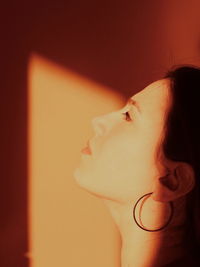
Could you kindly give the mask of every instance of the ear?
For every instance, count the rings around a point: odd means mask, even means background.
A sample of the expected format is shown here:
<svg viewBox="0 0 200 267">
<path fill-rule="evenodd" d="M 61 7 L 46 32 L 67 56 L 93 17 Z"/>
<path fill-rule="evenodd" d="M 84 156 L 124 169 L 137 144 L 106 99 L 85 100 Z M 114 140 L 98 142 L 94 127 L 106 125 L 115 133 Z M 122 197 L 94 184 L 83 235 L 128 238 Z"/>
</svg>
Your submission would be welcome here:
<svg viewBox="0 0 200 267">
<path fill-rule="evenodd" d="M 170 169 L 170 173 L 169 173 L 162 177 L 159 177 L 156 181 L 154 185 L 153 193 L 151 196 L 154 200 L 162 202 L 167 202 L 172 201 L 185 195 L 189 193 L 193 188 L 195 184 L 195 174 L 193 169 L 191 165 L 187 163 L 183 162 L 178 162 L 180 163 L 175 163 L 175 165 Z"/>
</svg>

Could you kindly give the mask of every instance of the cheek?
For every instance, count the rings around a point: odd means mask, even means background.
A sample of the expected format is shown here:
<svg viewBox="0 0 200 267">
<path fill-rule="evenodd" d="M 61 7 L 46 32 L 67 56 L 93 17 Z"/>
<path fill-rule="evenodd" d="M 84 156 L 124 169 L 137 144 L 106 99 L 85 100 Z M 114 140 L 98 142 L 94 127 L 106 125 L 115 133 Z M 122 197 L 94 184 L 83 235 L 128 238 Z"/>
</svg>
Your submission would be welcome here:
<svg viewBox="0 0 200 267">
<path fill-rule="evenodd" d="M 147 156 L 139 152 L 144 149 L 139 142 L 134 143 L 133 141 L 131 142 L 126 139 L 127 142 L 122 143 L 118 142 L 106 142 L 102 147 L 101 153 L 98 153 L 94 159 L 88 158 L 83 162 L 80 174 L 78 180 L 77 178 L 79 184 L 91 192 L 95 193 L 102 197 L 125 201 L 131 200 L 136 196 L 140 195 L 144 192 L 149 192 L 150 175 L 149 164 L 147 164 L 148 160 Z"/>
<path fill-rule="evenodd" d="M 125 166 L 128 168 L 130 168 L 139 162 L 144 164 L 145 162 L 150 160 L 153 156 L 152 143 L 148 136 L 142 135 L 143 134 L 137 135 L 132 133 L 128 133 L 126 134 L 121 134 L 120 136 L 114 135 L 114 137 L 113 137 L 103 141 L 105 142 L 101 145 L 101 149 L 99 155 L 103 161 L 104 158 L 105 159 L 105 163 L 107 162 L 108 164 L 112 163 L 116 165 L 116 167 L 121 166 Z"/>
<path fill-rule="evenodd" d="M 128 138 L 128 136 L 125 138 L 114 138 L 111 140 L 106 142 L 102 145 L 102 149 L 95 161 L 96 171 L 101 171 L 104 177 L 116 177 L 115 180 L 120 181 L 126 179 L 128 185 L 133 182 L 133 177 L 140 179 L 145 176 L 148 172 L 148 163 L 151 157 L 151 154 L 146 145 L 145 142 L 142 142 L 142 138 L 137 140 L 132 138 Z"/>
<path fill-rule="evenodd" d="M 79 182 L 86 188 L 103 196 L 111 197 L 117 199 L 122 199 L 127 200 L 146 192 L 149 192 L 152 181 L 151 182 L 152 166 L 152 159 L 153 155 L 151 142 L 148 140 L 148 136 L 138 135 L 135 133 L 125 133 L 115 134 L 111 136 L 107 136 L 105 139 L 101 139 L 101 142 L 93 157 L 90 158 L 82 164 Z"/>
</svg>

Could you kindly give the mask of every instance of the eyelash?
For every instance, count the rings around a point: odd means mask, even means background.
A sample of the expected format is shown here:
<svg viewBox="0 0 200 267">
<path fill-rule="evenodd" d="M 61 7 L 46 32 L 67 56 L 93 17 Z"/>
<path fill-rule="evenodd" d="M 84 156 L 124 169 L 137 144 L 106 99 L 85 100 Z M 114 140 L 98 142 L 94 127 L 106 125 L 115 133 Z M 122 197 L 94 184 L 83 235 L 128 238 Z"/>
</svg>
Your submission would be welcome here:
<svg viewBox="0 0 200 267">
<path fill-rule="evenodd" d="M 132 121 L 131 117 L 129 113 L 130 112 L 124 112 L 126 113 L 121 113 L 125 116 L 125 120 L 128 121 Z M 128 114 L 128 118 L 127 120 L 127 116 Z"/>
</svg>

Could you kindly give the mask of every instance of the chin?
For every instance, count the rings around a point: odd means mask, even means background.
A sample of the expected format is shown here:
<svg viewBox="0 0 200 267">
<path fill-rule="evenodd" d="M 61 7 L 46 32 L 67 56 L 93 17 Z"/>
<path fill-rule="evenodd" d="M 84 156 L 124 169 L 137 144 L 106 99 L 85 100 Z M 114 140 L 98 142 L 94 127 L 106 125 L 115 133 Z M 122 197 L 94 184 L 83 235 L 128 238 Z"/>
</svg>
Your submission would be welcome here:
<svg viewBox="0 0 200 267">
<path fill-rule="evenodd" d="M 88 176 L 83 174 L 80 170 L 81 169 L 76 169 L 73 174 L 74 177 L 77 185 L 83 189 L 91 194 L 96 196 L 100 198 L 102 198 L 103 197 L 101 193 L 96 190 L 95 191 L 94 178 L 91 182 L 91 180 Z"/>
<path fill-rule="evenodd" d="M 80 181 L 82 176 L 80 171 L 78 168 L 74 170 L 76 171 L 73 172 L 73 176 L 76 182 L 76 183 L 80 184 Z"/>
<path fill-rule="evenodd" d="M 80 170 L 81 169 L 76 169 L 73 174 L 77 185 L 82 189 L 92 195 L 96 197 L 101 199 L 106 200 L 118 201 L 118 198 L 112 197 L 112 193 L 104 189 L 106 188 L 100 188 L 103 190 L 100 190 L 100 189 L 96 183 L 94 185 L 94 176 L 92 180 L 92 182 L 89 176 L 83 174 Z"/>
<path fill-rule="evenodd" d="M 88 177 L 85 176 L 82 171 L 78 168 L 73 172 L 73 175 L 77 184 L 82 187 L 85 187 L 88 181 Z"/>
</svg>

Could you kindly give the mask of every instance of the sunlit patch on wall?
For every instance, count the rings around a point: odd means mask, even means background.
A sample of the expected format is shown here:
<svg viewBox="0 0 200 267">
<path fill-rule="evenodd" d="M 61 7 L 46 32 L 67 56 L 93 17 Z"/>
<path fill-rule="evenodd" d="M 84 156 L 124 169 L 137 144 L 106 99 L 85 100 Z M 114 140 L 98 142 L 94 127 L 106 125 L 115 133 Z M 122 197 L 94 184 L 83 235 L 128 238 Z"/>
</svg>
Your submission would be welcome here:
<svg viewBox="0 0 200 267">
<path fill-rule="evenodd" d="M 110 267 L 120 266 L 120 238 L 109 213 L 99 199 L 80 189 L 74 181 L 72 173 L 79 160 L 81 148 L 85 146 L 87 140 L 94 135 L 91 123 L 93 117 L 121 108 L 124 102 L 121 96 L 109 88 L 96 83 L 37 54 L 33 53 L 30 58 L 28 75 L 29 85 L 28 99 L 29 113 L 28 131 L 29 149 L 29 213 L 30 247 L 31 267 L 47 267 L 64 266 L 77 267 L 81 266 Z"/>
</svg>

